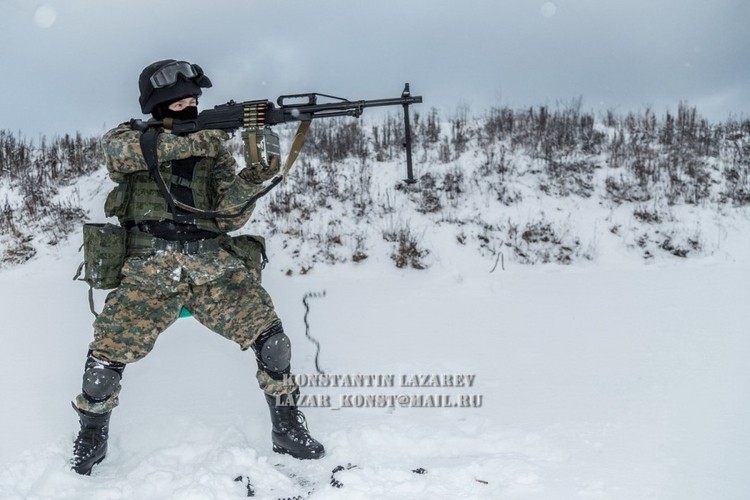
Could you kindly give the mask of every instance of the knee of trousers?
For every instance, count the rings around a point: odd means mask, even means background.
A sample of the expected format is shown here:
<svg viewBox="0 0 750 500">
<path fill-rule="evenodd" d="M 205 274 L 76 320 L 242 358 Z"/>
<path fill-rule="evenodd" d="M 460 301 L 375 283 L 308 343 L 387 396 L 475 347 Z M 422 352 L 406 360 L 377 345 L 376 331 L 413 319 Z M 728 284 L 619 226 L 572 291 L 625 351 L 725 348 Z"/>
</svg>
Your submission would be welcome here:
<svg viewBox="0 0 750 500">
<path fill-rule="evenodd" d="M 120 382 L 125 365 L 121 363 L 110 362 L 99 359 L 90 354 L 86 361 L 85 370 L 83 375 L 82 388 L 83 395 L 92 402 L 99 402 L 104 401 L 111 397 L 120 386 Z"/>
<path fill-rule="evenodd" d="M 271 373 L 281 374 L 286 372 L 290 369 L 291 355 L 291 345 L 289 337 L 285 334 L 281 324 L 277 324 L 260 334 L 253 345 L 257 360 L 260 368 Z"/>
</svg>

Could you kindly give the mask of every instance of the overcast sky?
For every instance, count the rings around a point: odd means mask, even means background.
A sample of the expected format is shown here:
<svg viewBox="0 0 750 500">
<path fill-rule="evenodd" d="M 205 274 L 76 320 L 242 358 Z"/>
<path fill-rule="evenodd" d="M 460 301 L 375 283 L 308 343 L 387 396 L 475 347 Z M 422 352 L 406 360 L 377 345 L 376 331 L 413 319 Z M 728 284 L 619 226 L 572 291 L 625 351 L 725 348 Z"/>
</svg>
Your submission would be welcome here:
<svg viewBox="0 0 750 500">
<path fill-rule="evenodd" d="M 139 117 L 137 78 L 143 67 L 156 60 L 168 58 L 184 59 L 201 65 L 214 83 L 201 100 L 202 106 L 212 106 L 229 100 L 274 99 L 280 94 L 316 91 L 355 99 L 397 97 L 408 80 L 414 93 L 424 96 L 423 113 L 436 106 L 446 118 L 462 106 L 478 116 L 494 106 L 524 107 L 565 105 L 580 96 L 585 110 L 641 111 L 648 105 L 660 116 L 685 100 L 711 121 L 750 115 L 750 0 L 146 0 L 0 0 L 0 51 L 2 64 L 0 102 L 0 129 L 19 130 L 32 139 L 41 134 L 98 133 L 132 117 Z"/>
</svg>

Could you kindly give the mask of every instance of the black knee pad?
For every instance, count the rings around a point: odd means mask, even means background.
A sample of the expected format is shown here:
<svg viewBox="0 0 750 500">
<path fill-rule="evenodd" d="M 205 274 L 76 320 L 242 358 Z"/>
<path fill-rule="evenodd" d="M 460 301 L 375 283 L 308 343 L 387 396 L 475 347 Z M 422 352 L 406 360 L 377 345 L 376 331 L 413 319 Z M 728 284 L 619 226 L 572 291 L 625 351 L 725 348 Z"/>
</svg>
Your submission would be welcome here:
<svg viewBox="0 0 750 500">
<path fill-rule="evenodd" d="M 108 399 L 115 391 L 119 385 L 125 365 L 121 363 L 107 362 L 99 359 L 90 354 L 87 359 L 83 376 L 82 389 L 83 394 L 89 399 L 94 402 L 99 402 Z"/>
<path fill-rule="evenodd" d="M 265 370 L 269 372 L 282 373 L 288 370 L 290 366 L 291 356 L 291 346 L 289 338 L 284 332 L 282 325 L 278 324 L 268 330 L 262 333 L 255 342 L 253 347 L 260 366 Z"/>
</svg>

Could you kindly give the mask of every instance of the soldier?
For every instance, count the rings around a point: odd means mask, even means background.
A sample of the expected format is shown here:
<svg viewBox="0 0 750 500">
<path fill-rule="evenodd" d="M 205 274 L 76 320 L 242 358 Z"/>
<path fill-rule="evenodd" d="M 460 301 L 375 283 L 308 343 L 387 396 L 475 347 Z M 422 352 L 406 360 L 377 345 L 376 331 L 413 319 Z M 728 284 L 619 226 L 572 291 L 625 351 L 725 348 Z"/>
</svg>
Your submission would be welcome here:
<svg viewBox="0 0 750 500">
<path fill-rule="evenodd" d="M 236 162 L 223 143 L 228 137 L 224 131 L 204 130 L 180 137 L 161 129 L 155 144 L 159 175 L 165 180 L 174 199 L 170 204 L 149 169 L 141 148 L 141 134 L 125 123 L 104 134 L 101 142 L 110 178 L 118 184 L 106 199 L 105 214 L 116 217 L 127 231 L 128 251 L 122 270 L 122 283 L 107 296 L 105 306 L 94 322 L 94 334 L 85 363 L 82 391 L 72 403 L 80 419 L 80 431 L 74 443 L 73 469 L 80 474 L 90 474 L 92 467 L 105 459 L 111 410 L 117 406 L 121 379 L 126 365 L 141 359 L 150 352 L 158 336 L 178 318 L 183 307 L 205 326 L 239 345 L 242 350 L 253 348 L 258 366 L 257 377 L 271 413 L 273 451 L 302 459 L 322 458 L 325 448 L 309 434 L 302 414 L 294 404 L 300 392 L 290 375 L 291 346 L 266 290 L 261 286 L 258 262 L 232 247 L 227 232 L 242 227 L 250 217 L 250 210 L 239 217 L 209 219 L 198 214 L 239 206 L 260 190 L 262 183 L 278 173 L 278 161 L 262 167 L 249 165 L 236 174 Z M 198 65 L 170 59 L 155 62 L 144 69 L 138 78 L 141 110 L 159 120 L 195 118 L 201 89 L 211 87 L 211 82 Z M 262 251 L 262 242 L 257 238 L 255 251 Z"/>
</svg>

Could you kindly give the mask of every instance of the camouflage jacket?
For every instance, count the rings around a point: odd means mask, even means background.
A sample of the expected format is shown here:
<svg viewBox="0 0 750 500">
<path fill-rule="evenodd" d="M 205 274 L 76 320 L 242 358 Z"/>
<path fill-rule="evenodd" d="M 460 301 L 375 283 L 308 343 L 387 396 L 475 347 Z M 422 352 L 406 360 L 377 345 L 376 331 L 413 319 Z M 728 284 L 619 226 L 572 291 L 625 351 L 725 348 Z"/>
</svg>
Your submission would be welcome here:
<svg viewBox="0 0 750 500">
<path fill-rule="evenodd" d="M 237 173 L 238 164 L 223 143 L 229 137 L 223 131 L 202 131 L 184 136 L 177 136 L 166 132 L 159 134 L 157 141 L 157 157 L 159 161 L 159 169 L 167 185 L 175 181 L 171 172 L 171 162 L 192 157 L 198 157 L 190 185 L 196 208 L 203 210 L 225 211 L 233 214 L 254 194 L 261 190 L 263 182 L 275 174 L 248 167 Z M 140 132 L 132 130 L 127 122 L 105 133 L 101 141 L 109 176 L 117 185 L 109 195 L 105 204 L 105 216 L 118 216 L 120 223 L 172 219 L 167 203 L 150 173 L 141 151 Z M 252 207 L 239 217 L 212 219 L 196 219 L 196 226 L 219 233 L 239 229 L 250 219 Z"/>
</svg>

